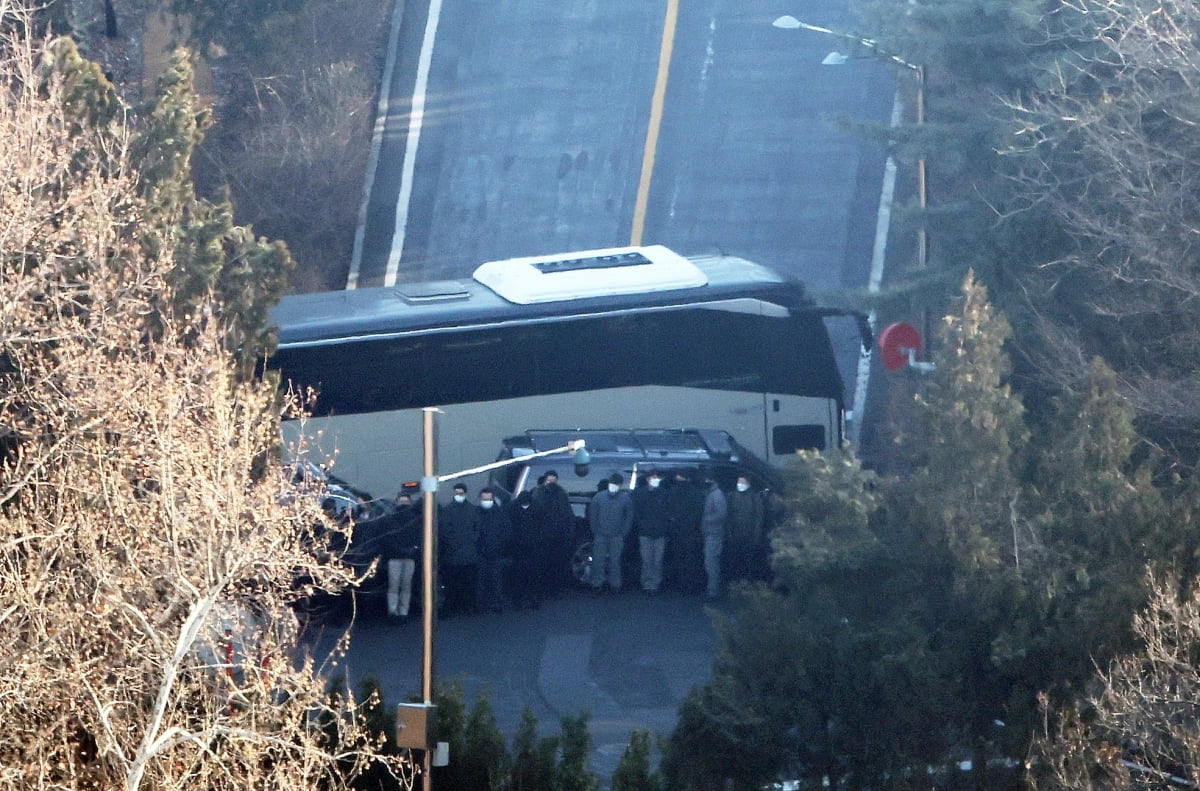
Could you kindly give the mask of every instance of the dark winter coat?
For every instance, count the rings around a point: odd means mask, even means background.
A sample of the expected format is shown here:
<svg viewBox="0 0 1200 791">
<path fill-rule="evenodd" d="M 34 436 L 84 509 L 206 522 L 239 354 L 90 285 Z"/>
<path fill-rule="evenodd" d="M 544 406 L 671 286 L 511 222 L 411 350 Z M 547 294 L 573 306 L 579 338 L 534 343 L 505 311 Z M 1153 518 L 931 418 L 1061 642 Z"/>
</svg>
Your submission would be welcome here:
<svg viewBox="0 0 1200 791">
<path fill-rule="evenodd" d="M 479 516 L 479 508 L 469 502 L 451 502 L 440 507 L 438 536 L 439 544 L 439 557 L 441 564 L 451 566 L 464 566 L 477 565 L 479 561 L 478 546 L 480 533 Z"/>
<path fill-rule="evenodd" d="M 496 502 L 491 509 L 478 508 L 478 517 L 479 531 L 478 548 L 479 556 L 485 560 L 491 560 L 499 558 L 508 554 L 511 546 L 512 538 L 512 524 L 506 509 L 500 502 Z"/>
<path fill-rule="evenodd" d="M 385 561 L 395 559 L 418 559 L 421 555 L 423 532 L 423 515 L 421 506 L 417 504 L 398 507 L 396 511 L 380 519 L 380 534 L 378 538 L 380 560 Z"/>
<path fill-rule="evenodd" d="M 666 537 L 670 528 L 670 506 L 667 490 L 661 486 L 652 489 L 648 484 L 644 487 L 640 486 L 634 491 L 634 505 L 635 525 L 639 536 L 654 539 Z"/>
<path fill-rule="evenodd" d="M 670 524 L 669 537 L 673 538 L 688 539 L 694 535 L 698 539 L 705 498 L 705 494 L 690 482 L 676 480 L 669 489 L 667 498 Z"/>
<path fill-rule="evenodd" d="M 539 509 L 534 507 L 530 493 L 524 492 L 509 506 L 509 515 L 513 530 L 513 551 L 516 556 L 541 555 L 547 553 L 549 549 L 547 543 L 550 539 Z"/>
<path fill-rule="evenodd" d="M 544 528 L 551 537 L 565 538 L 574 536 L 575 528 L 575 518 L 566 489 L 557 483 L 539 485 L 532 493 L 533 506 L 537 511 Z"/>
<path fill-rule="evenodd" d="M 763 493 L 749 490 L 744 492 L 735 491 L 728 494 L 728 535 L 731 542 L 747 547 L 756 547 L 765 540 L 765 527 L 766 507 Z"/>
</svg>

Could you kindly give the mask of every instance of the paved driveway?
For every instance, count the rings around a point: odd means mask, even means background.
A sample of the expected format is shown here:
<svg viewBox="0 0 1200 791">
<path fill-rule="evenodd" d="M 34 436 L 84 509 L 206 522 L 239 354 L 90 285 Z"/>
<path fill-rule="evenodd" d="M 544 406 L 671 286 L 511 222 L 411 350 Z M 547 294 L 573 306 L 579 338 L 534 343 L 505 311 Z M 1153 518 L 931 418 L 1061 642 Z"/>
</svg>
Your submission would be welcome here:
<svg viewBox="0 0 1200 791">
<path fill-rule="evenodd" d="M 611 776 L 634 728 L 669 734 L 674 726 L 677 708 L 691 687 L 709 678 L 716 642 L 710 610 L 697 598 L 666 594 L 651 598 L 634 592 L 599 599 L 580 591 L 532 610 L 450 618 L 437 624 L 435 644 L 435 679 L 461 681 L 469 705 L 480 692 L 488 692 L 501 727 L 511 740 L 526 706 L 538 717 L 542 735 L 558 734 L 560 717 L 590 711 L 594 748 L 592 768 L 603 777 Z M 343 669 L 355 687 L 363 678 L 377 678 L 390 705 L 420 692 L 421 626 L 418 619 L 398 626 L 381 619 L 363 619 L 354 626 Z M 320 638 L 317 649 L 327 651 L 336 630 L 329 628 Z"/>
</svg>

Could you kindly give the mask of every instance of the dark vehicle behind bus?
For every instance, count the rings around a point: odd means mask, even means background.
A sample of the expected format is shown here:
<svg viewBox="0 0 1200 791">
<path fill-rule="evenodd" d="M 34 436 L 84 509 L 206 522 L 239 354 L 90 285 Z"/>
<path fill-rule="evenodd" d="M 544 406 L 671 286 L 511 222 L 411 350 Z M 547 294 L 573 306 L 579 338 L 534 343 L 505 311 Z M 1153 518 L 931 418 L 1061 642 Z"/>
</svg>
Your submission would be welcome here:
<svg viewBox="0 0 1200 791">
<path fill-rule="evenodd" d="M 518 458 L 565 445 L 571 440 L 584 439 L 592 460 L 585 470 L 576 469 L 569 453 L 532 458 L 526 463 L 516 463 L 492 472 L 490 485 L 506 499 L 514 498 L 524 491 L 532 491 L 546 472 L 553 470 L 558 474 L 558 482 L 567 492 L 576 520 L 575 548 L 572 560 L 572 571 L 576 581 L 584 581 L 590 568 L 592 539 L 586 518 L 587 505 L 600 486 L 615 473 L 620 474 L 630 490 L 636 489 L 651 471 L 661 474 L 668 486 L 678 472 L 697 482 L 711 477 L 724 490 L 732 490 L 738 476 L 748 476 L 755 489 L 777 494 L 783 489 L 782 473 L 741 445 L 727 432 L 720 430 L 678 428 L 674 429 L 530 430 L 521 435 L 504 439 L 498 460 Z M 626 580 L 636 580 L 637 554 L 635 541 L 626 541 L 623 562 Z"/>
</svg>

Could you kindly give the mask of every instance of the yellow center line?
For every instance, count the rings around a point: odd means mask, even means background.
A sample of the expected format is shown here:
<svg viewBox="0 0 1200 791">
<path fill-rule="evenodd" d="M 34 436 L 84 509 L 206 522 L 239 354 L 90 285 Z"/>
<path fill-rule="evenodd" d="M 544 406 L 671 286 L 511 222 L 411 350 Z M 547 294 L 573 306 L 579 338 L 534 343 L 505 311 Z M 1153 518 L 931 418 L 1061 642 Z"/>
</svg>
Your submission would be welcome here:
<svg viewBox="0 0 1200 791">
<path fill-rule="evenodd" d="M 631 246 L 641 246 L 658 138 L 661 124 L 678 11 L 678 0 L 668 0 L 664 24 L 656 82 L 653 95 L 636 201 L 633 215 L 630 242 Z"/>
</svg>

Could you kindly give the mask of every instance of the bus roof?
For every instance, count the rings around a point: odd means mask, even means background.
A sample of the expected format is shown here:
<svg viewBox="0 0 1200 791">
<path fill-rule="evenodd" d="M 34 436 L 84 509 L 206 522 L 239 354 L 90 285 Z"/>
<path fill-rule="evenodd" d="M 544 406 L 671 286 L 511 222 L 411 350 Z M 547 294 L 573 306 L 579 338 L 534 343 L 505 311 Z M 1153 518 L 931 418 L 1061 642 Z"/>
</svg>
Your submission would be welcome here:
<svg viewBox="0 0 1200 791">
<path fill-rule="evenodd" d="M 565 297 L 517 305 L 475 279 L 399 284 L 395 286 L 285 296 L 272 312 L 272 321 L 279 326 L 279 347 L 302 346 L 447 327 L 462 328 L 517 320 L 524 321 L 653 307 L 684 305 L 742 298 L 757 298 L 790 309 L 813 307 L 801 283 L 746 259 L 723 255 L 703 255 L 686 257 L 707 282 L 694 286 L 701 278 L 682 281 L 678 288 L 651 280 L 652 286 L 634 292 L 626 279 L 624 289 L 591 289 L 594 296 Z M 592 270 L 600 285 L 617 267 L 600 260 L 603 256 L 630 256 L 647 250 L 646 263 L 653 264 L 663 256 L 652 248 L 619 248 L 503 262 L 491 262 L 476 272 L 489 279 L 486 269 L 509 263 L 521 266 L 559 260 L 567 265 L 560 267 L 583 287 L 582 271 Z M 574 293 L 588 293 L 584 287 Z"/>
</svg>

